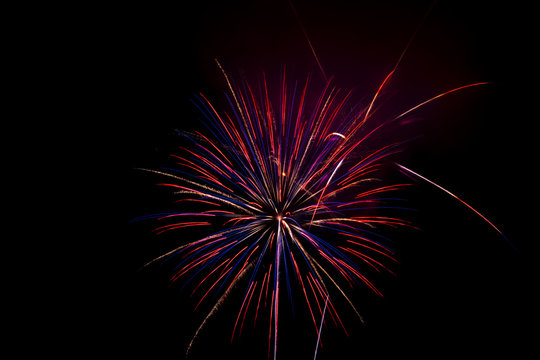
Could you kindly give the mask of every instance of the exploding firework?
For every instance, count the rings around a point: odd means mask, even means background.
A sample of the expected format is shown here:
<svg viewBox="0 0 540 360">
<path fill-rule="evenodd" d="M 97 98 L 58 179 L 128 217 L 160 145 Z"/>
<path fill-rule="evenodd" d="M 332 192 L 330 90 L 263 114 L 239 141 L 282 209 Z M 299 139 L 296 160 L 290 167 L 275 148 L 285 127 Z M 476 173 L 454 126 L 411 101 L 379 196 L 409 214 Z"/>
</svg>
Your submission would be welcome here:
<svg viewBox="0 0 540 360">
<path fill-rule="evenodd" d="M 318 339 L 322 328 L 322 320 L 327 312 L 334 323 L 346 330 L 334 303 L 337 297 L 343 297 L 361 321 L 362 317 L 345 290 L 359 284 L 380 297 L 382 292 L 367 276 L 370 271 L 393 273 L 391 264 L 397 262 L 395 254 L 384 237 L 376 231 L 382 227 L 415 227 L 412 223 L 399 217 L 381 215 L 378 210 L 394 207 L 391 194 L 409 185 L 405 183 L 385 184 L 379 175 L 392 156 L 400 151 L 401 143 L 395 142 L 369 150 L 368 141 L 383 128 L 429 102 L 451 92 L 484 83 L 470 84 L 439 94 L 386 121 L 374 120 L 376 99 L 394 72 L 387 76 L 368 103 L 361 105 L 351 105 L 351 92 L 335 88 L 330 78 L 319 92 L 311 91 L 309 77 L 300 85 L 288 81 L 284 70 L 279 81 L 279 91 L 272 93 L 270 83 L 263 74 L 259 88 L 253 88 L 246 80 L 236 87 L 219 64 L 228 86 L 228 109 L 221 111 L 202 93 L 192 100 L 205 119 L 208 131 L 182 134 L 190 144 L 171 156 L 177 165 L 174 169 L 148 170 L 169 180 L 158 185 L 172 189 L 181 211 L 153 214 L 142 218 L 156 218 L 160 224 L 153 230 L 157 234 L 192 227 L 208 228 L 206 236 L 187 242 L 151 261 L 173 259 L 179 264 L 170 280 L 193 286 L 192 295 L 198 295 L 197 310 L 204 301 L 215 304 L 195 333 L 187 352 L 207 321 L 241 280 L 247 285 L 237 290 L 244 293 L 235 322 L 231 326 L 231 340 L 242 332 L 247 314 L 251 312 L 255 323 L 265 314 L 268 327 L 268 353 L 276 358 L 281 304 L 294 286 L 301 292 Z M 398 165 L 407 174 L 429 181 L 406 167 Z"/>
<path fill-rule="evenodd" d="M 385 124 L 369 127 L 365 125 L 372 115 L 373 102 L 363 107 L 348 104 L 351 93 L 336 89 L 329 81 L 315 98 L 309 92 L 309 77 L 300 87 L 290 85 L 283 72 L 278 97 L 272 97 L 265 76 L 262 82 L 262 90 L 258 93 L 247 83 L 235 88 L 227 75 L 229 110 L 220 113 L 202 93 L 193 100 L 208 122 L 211 136 L 198 132 L 183 135 L 193 144 L 172 157 L 176 160 L 177 169 L 149 170 L 171 180 L 158 185 L 172 188 L 183 211 L 150 215 L 144 218 L 156 218 L 162 223 L 153 230 L 158 234 L 188 227 L 221 227 L 217 231 L 197 240 L 184 244 L 152 261 L 173 257 L 180 263 L 171 280 L 197 284 L 193 291 L 201 296 L 196 308 L 205 300 L 217 297 L 216 307 L 242 277 L 249 278 L 243 301 L 232 331 L 232 337 L 241 332 L 247 312 L 252 310 L 256 319 L 264 306 L 268 307 L 271 326 L 269 339 L 275 358 L 277 347 L 280 300 L 293 284 L 300 287 L 317 334 L 320 330 L 318 320 L 326 310 L 336 323 L 343 324 L 330 294 L 338 294 L 346 299 L 361 320 L 360 314 L 344 290 L 342 284 L 361 284 L 380 296 L 380 290 L 364 275 L 368 269 L 392 272 L 388 264 L 396 261 L 394 252 L 373 229 L 379 226 L 413 226 L 408 221 L 395 217 L 381 216 L 373 211 L 389 200 L 387 195 L 409 184 L 382 184 L 376 179 L 385 159 L 399 151 L 399 143 L 393 143 L 358 155 L 357 150 Z M 188 211 L 190 204 L 208 207 L 203 211 Z"/>
<path fill-rule="evenodd" d="M 153 271 L 162 266 L 182 293 L 169 308 L 161 307 L 165 299 L 153 290 L 136 297 L 140 310 L 152 312 L 145 325 L 143 313 L 130 317 L 139 326 L 132 330 L 141 339 L 133 349 L 151 345 L 152 354 L 166 350 L 181 356 L 189 342 L 190 355 L 234 352 L 236 356 L 288 358 L 290 349 L 313 355 L 322 344 L 333 353 L 352 352 L 368 358 L 371 350 L 379 355 L 392 347 L 392 353 L 417 352 L 416 341 L 436 343 L 438 348 L 470 349 L 471 341 L 458 342 L 486 329 L 497 344 L 505 343 L 514 352 L 517 324 L 516 309 L 528 319 L 516 291 L 519 271 L 491 255 L 491 244 L 483 243 L 484 232 L 454 217 L 453 205 L 491 225 L 498 233 L 504 230 L 458 197 L 484 207 L 510 231 L 509 212 L 519 220 L 513 230 L 521 228 L 523 212 L 518 210 L 531 189 L 522 185 L 524 169 L 521 134 L 524 125 L 514 126 L 524 113 L 523 93 L 507 79 L 530 79 L 520 46 L 514 45 L 523 35 L 522 30 L 506 36 L 514 27 L 499 27 L 499 19 L 508 17 L 506 6 L 499 16 L 485 16 L 485 9 L 470 12 L 470 3 L 460 7 L 448 2 L 445 9 L 455 8 L 449 16 L 441 8 L 427 24 L 428 32 L 421 31 L 398 70 L 381 84 L 401 50 L 418 19 L 417 7 L 380 5 L 377 15 L 364 4 L 341 8 L 341 2 L 313 10 L 299 4 L 299 16 L 307 20 L 303 28 L 276 20 L 276 13 L 252 14 L 255 5 L 241 11 L 234 3 L 202 15 L 205 24 L 187 32 L 189 41 L 173 53 L 169 45 L 178 41 L 178 29 L 149 26 L 133 37 L 132 73 L 144 72 L 127 85 L 147 113 L 132 105 L 141 122 L 134 125 L 146 141 L 153 126 L 171 128 L 166 122 L 178 104 L 172 97 L 188 98 L 209 72 L 202 64 L 214 55 L 244 69 L 249 76 L 212 77 L 212 89 L 227 90 L 226 98 L 206 90 L 192 100 L 203 118 L 198 133 L 189 124 L 175 141 L 185 148 L 173 151 L 167 169 L 143 162 L 151 178 L 161 182 L 159 193 L 169 196 L 162 208 L 155 200 L 150 211 L 139 186 L 132 198 L 131 217 L 157 212 L 146 217 L 160 240 L 152 243 L 153 252 L 142 255 Z M 452 103 L 424 121 L 401 127 L 426 114 L 421 107 L 456 91 L 486 94 L 490 97 L 479 113 L 462 112 Z M 180 78 L 175 78 L 179 58 L 194 53 L 193 64 L 181 67 Z M 410 198 L 419 210 L 429 208 L 427 213 L 401 211 L 408 203 L 397 198 Z M 274 76 L 275 62 L 288 62 L 286 75 Z M 424 135 L 427 143 L 398 143 L 393 141 Z M 440 341 L 439 334 L 450 326 L 460 334 Z M 254 66 L 270 71 L 267 77 L 253 78 Z M 393 272 L 401 274 L 398 287 L 387 286 Z M 425 182 L 411 193 L 403 182 Z M 482 80 L 493 80 L 496 86 L 473 88 Z M 367 85 L 359 93 L 335 88 Z M 474 341 L 476 349 L 484 352 L 491 344 Z M 137 249 L 131 237 L 121 250 Z M 404 96 L 401 102 L 385 101 L 397 93 Z M 149 152 L 147 146 L 137 157 L 137 166 Z M 190 94 L 178 94 L 178 85 L 183 82 Z M 421 233 L 406 230 L 416 225 L 427 230 Z M 135 137 L 136 151 L 147 143 Z M 341 322 L 352 337 L 344 338 Z M 455 132 L 447 132 L 451 116 Z M 369 327 L 356 326 L 361 324 L 363 315 Z M 396 259 L 404 260 L 404 266 L 396 266 Z M 376 298 L 382 293 L 387 297 L 383 302 Z M 153 276 L 147 270 L 138 276 Z M 164 23 L 177 25 L 176 18 Z M 250 356 L 255 350 L 264 356 Z M 302 75 L 311 70 L 309 80 Z"/>
</svg>

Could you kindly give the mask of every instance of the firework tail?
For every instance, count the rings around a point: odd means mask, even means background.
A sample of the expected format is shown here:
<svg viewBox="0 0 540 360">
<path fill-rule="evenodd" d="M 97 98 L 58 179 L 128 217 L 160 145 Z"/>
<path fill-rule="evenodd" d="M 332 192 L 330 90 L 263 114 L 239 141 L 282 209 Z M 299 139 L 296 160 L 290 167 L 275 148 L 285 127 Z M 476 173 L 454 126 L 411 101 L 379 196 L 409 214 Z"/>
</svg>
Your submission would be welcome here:
<svg viewBox="0 0 540 360">
<path fill-rule="evenodd" d="M 516 250 L 515 246 L 510 241 L 497 226 L 494 225 L 490 220 L 477 210 L 456 195 L 440 185 L 431 180 L 408 168 L 400 164 L 396 163 L 399 169 L 400 169 L 406 174 L 412 175 L 415 177 L 427 182 L 451 196 L 462 204 L 468 208 L 481 218 L 495 230 L 496 230 L 503 239 L 515 250 Z"/>
<path fill-rule="evenodd" d="M 327 295 L 325 302 L 324 309 L 322 314 L 321 319 L 319 330 L 317 338 L 316 346 L 314 356 L 314 360 L 316 360 L 317 357 L 320 340 L 322 330 L 322 326 L 324 322 L 324 318 L 325 316 L 328 303 L 329 295 Z"/>
</svg>

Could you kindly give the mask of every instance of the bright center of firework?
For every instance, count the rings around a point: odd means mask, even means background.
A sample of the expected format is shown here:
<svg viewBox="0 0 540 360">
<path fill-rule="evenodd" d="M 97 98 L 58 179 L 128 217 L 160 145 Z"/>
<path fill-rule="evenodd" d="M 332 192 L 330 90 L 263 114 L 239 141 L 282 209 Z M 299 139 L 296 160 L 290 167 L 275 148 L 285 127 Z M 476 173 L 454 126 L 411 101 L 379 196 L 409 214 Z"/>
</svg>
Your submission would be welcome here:
<svg viewBox="0 0 540 360">
<path fill-rule="evenodd" d="M 277 216 L 276 214 L 276 219 L 278 222 L 282 220 L 282 216 L 283 215 L 279 214 Z"/>
</svg>

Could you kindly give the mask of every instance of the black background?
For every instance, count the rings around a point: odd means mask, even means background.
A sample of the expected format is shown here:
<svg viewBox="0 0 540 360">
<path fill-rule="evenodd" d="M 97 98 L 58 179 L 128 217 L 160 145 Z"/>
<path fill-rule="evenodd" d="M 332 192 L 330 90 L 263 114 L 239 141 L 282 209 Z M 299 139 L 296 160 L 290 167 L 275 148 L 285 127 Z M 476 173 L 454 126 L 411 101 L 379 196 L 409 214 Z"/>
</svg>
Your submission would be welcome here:
<svg viewBox="0 0 540 360">
<path fill-rule="evenodd" d="M 417 211 L 414 220 L 422 230 L 394 234 L 400 260 L 396 278 L 378 279 L 385 297 L 381 299 L 362 291 L 354 296 L 368 325 L 360 325 L 343 306 L 349 337 L 337 328 L 325 327 L 318 359 L 433 358 L 470 355 L 484 358 L 496 355 L 524 358 L 537 324 L 532 318 L 534 257 L 531 246 L 536 239 L 531 218 L 535 178 L 531 136 L 533 117 L 531 112 L 533 35 L 528 15 L 533 9 L 511 7 L 503 2 L 439 1 L 421 26 L 385 94 L 384 103 L 393 115 L 447 89 L 485 80 L 493 83 L 449 95 L 416 112 L 417 119 L 404 136 L 415 139 L 398 158 L 403 164 L 450 189 L 495 222 L 519 251 L 514 251 L 491 227 L 448 195 L 423 182 L 407 194 Z M 302 81 L 308 72 L 319 77 L 315 61 L 288 1 L 260 2 L 232 1 L 166 6 L 142 4 L 93 9 L 82 37 L 89 46 L 79 54 L 87 85 L 88 126 L 92 139 L 85 154 L 92 162 L 96 188 L 100 190 L 99 215 L 90 216 L 97 234 L 87 241 L 95 250 L 93 281 L 83 293 L 82 300 L 89 302 L 74 312 L 74 322 L 86 329 L 71 335 L 77 340 L 76 354 L 94 352 L 126 358 L 184 359 L 186 346 L 205 313 L 192 313 L 193 301 L 176 287 L 168 287 L 168 272 L 158 266 L 140 270 L 142 265 L 173 245 L 184 235 L 157 237 L 151 233 L 152 224 L 128 222 L 135 217 L 167 209 L 168 196 L 153 185 L 159 180 L 134 169 L 139 167 L 156 168 L 168 162 L 167 156 L 177 145 L 176 129 L 195 129 L 199 118 L 188 101 L 198 91 L 218 98 L 226 86 L 214 61 L 215 57 L 232 73 L 256 76 L 262 71 L 275 76 L 284 65 Z M 391 70 L 432 2 L 294 1 L 295 6 L 327 74 L 335 76 L 335 85 L 370 96 Z M 255 359 L 266 357 L 267 327 L 251 329 L 230 344 L 230 335 L 240 299 L 233 296 L 197 339 L 190 358 Z M 312 359 L 315 343 L 313 328 L 300 317 L 284 316 L 278 349 L 278 359 Z M 395 171 L 396 182 L 405 178 Z"/>
</svg>

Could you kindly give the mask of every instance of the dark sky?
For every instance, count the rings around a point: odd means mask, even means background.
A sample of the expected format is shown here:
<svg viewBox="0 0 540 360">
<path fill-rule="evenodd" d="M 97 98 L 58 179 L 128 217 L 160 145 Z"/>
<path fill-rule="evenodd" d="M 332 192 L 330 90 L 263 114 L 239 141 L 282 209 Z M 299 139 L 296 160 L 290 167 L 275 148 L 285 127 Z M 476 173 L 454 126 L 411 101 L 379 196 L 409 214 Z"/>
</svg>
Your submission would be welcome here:
<svg viewBox="0 0 540 360">
<path fill-rule="evenodd" d="M 437 359 L 444 355 L 486 357 L 503 354 L 517 358 L 529 340 L 532 281 L 528 278 L 532 264 L 527 252 L 532 243 L 526 219 L 531 195 L 528 133 L 531 119 L 527 92 L 524 87 L 530 74 L 531 25 L 527 22 L 529 9 L 511 8 L 503 2 L 438 1 L 414 38 L 389 87 L 384 102 L 394 114 L 443 91 L 466 84 L 484 81 L 493 83 L 450 95 L 417 112 L 419 119 L 407 135 L 414 138 L 400 159 L 402 163 L 449 188 L 496 223 L 521 252 L 514 252 L 491 227 L 447 195 L 422 182 L 410 194 L 422 232 L 406 233 L 396 241 L 401 263 L 397 270 L 397 279 L 380 279 L 385 296 L 382 300 L 361 291 L 356 297 L 368 324 L 365 328 L 349 318 L 350 334 L 347 338 L 339 328 L 326 327 L 318 359 L 380 359 L 406 357 Z M 121 230 L 105 237 L 112 269 L 99 303 L 102 307 L 104 334 L 94 335 L 97 343 L 113 344 L 120 358 L 183 359 L 187 343 L 203 315 L 192 311 L 192 301 L 177 287 L 167 287 L 168 273 L 160 267 L 138 271 L 141 265 L 174 243 L 174 236 L 161 240 L 150 234 L 151 224 L 130 224 L 128 219 L 166 209 L 166 199 L 153 185 L 157 180 L 132 169 L 138 167 L 159 167 L 176 144 L 175 129 L 196 128 L 198 119 L 188 100 L 199 91 L 218 97 L 226 85 L 213 59 L 217 58 L 229 72 L 255 78 L 263 71 L 272 77 L 286 65 L 291 75 L 303 80 L 307 73 L 320 78 L 319 70 L 298 22 L 287 1 L 216 1 L 171 7 L 154 5 L 126 5 L 103 16 L 108 25 L 104 31 L 96 19 L 96 31 L 105 33 L 96 60 L 103 68 L 106 80 L 103 99 L 110 109 L 99 124 L 116 135 L 114 161 L 126 177 L 121 187 L 122 198 L 117 218 Z M 336 85 L 370 97 L 398 59 L 431 5 L 431 1 L 293 1 L 326 73 L 335 77 Z M 230 345 L 229 337 L 238 298 L 232 297 L 219 316 L 210 322 L 194 348 L 191 359 L 264 359 L 267 329 L 254 329 Z M 305 331 L 292 316 L 285 322 L 278 359 L 312 359 L 315 341 L 309 323 Z"/>
</svg>

